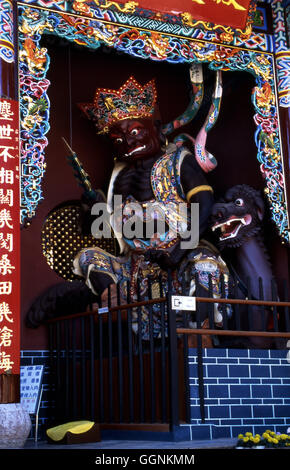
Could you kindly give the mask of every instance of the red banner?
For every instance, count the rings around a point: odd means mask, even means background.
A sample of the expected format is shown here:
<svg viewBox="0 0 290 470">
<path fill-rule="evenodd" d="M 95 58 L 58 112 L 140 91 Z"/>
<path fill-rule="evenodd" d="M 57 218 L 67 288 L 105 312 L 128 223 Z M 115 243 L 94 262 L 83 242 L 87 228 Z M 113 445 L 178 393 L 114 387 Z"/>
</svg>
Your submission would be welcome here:
<svg viewBox="0 0 290 470">
<path fill-rule="evenodd" d="M 177 0 L 136 0 L 138 4 L 138 8 L 142 8 L 163 13 L 170 13 L 177 16 L 186 12 L 190 14 L 193 20 L 199 20 L 216 24 L 230 26 L 233 28 L 245 29 L 251 0 L 182 0 L 182 2 Z M 129 0 L 118 0 L 118 3 L 127 3 Z"/>
<path fill-rule="evenodd" d="M 19 131 L 18 102 L 8 99 L 0 99 L 0 374 L 10 372 L 14 374 L 20 374 L 20 236 L 19 165 Z"/>
</svg>

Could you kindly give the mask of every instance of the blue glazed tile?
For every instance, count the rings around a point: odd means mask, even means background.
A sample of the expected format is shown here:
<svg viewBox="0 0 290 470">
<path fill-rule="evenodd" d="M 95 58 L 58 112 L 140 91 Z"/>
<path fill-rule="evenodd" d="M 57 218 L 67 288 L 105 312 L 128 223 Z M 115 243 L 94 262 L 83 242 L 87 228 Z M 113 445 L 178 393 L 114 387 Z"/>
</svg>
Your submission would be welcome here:
<svg viewBox="0 0 290 470">
<path fill-rule="evenodd" d="M 230 358 L 220 358 L 222 359 L 217 359 L 217 363 L 220 364 L 238 364 L 238 359 Z"/>
<path fill-rule="evenodd" d="M 287 398 L 290 397 L 290 385 L 280 385 L 278 386 L 274 385 L 273 388 L 273 397 L 283 397 Z"/>
<path fill-rule="evenodd" d="M 207 376 L 210 377 L 228 377 L 227 366 L 223 365 L 207 365 Z"/>
<path fill-rule="evenodd" d="M 220 420 L 218 419 L 207 419 L 206 422 L 206 424 L 215 425 L 219 425 Z"/>
<path fill-rule="evenodd" d="M 273 415 L 273 410 L 272 406 L 265 405 L 261 405 L 259 406 L 253 406 L 253 416 L 256 417 L 272 417 Z"/>
<path fill-rule="evenodd" d="M 223 426 L 233 426 L 242 425 L 242 419 L 224 419 L 226 420 L 221 419 L 220 421 L 220 425 Z"/>
<path fill-rule="evenodd" d="M 196 419 L 190 419 L 190 424 L 197 424 L 195 425 L 199 424 L 200 420 Z"/>
<path fill-rule="evenodd" d="M 290 404 L 290 398 L 286 398 L 288 399 L 283 399 L 284 404 Z"/>
<path fill-rule="evenodd" d="M 290 379 L 285 379 L 284 377 L 283 382 L 285 384 L 290 384 Z"/>
<path fill-rule="evenodd" d="M 22 358 L 21 361 L 21 366 L 33 365 L 32 364 L 31 359 L 29 358 Z"/>
<path fill-rule="evenodd" d="M 238 399 L 220 399 L 220 403 L 223 405 L 236 405 L 241 404 L 241 400 L 237 398 Z"/>
<path fill-rule="evenodd" d="M 43 357 L 36 357 L 38 358 L 33 358 L 32 364 L 35 365 L 46 365 L 47 363 L 47 358 Z"/>
<path fill-rule="evenodd" d="M 280 379 L 261 379 L 262 384 L 281 384 L 282 382 L 282 380 Z"/>
<path fill-rule="evenodd" d="M 204 381 L 204 383 L 208 385 L 211 384 L 216 384 L 216 385 L 218 384 L 218 380 L 217 378 L 213 379 L 205 378 Z"/>
<path fill-rule="evenodd" d="M 236 379 L 232 378 L 220 378 L 218 381 L 219 384 L 239 384 L 239 380 L 237 377 Z"/>
<path fill-rule="evenodd" d="M 230 388 L 230 396 L 233 398 L 241 398 L 250 397 L 251 395 L 251 389 L 249 385 L 231 385 Z"/>
<path fill-rule="evenodd" d="M 211 426 L 209 425 L 200 425 L 196 426 L 191 426 L 191 439 L 193 440 L 197 440 L 195 439 L 201 440 L 205 439 L 210 440 L 211 438 Z"/>
<path fill-rule="evenodd" d="M 251 359 L 247 358 L 249 359 L 240 359 L 239 362 L 241 364 L 258 364 L 260 363 L 260 359 Z"/>
<path fill-rule="evenodd" d="M 286 356 L 288 352 L 289 351 L 285 349 L 283 350 L 271 350 L 270 353 L 270 357 L 273 358 L 278 358 L 285 359 Z"/>
<path fill-rule="evenodd" d="M 236 365 L 231 366 L 230 364 L 229 369 L 229 376 L 232 377 L 249 377 L 249 366 L 245 365 Z"/>
<path fill-rule="evenodd" d="M 249 350 L 239 349 L 229 349 L 228 352 L 228 357 L 238 357 L 236 358 L 243 357 L 249 357 Z"/>
<path fill-rule="evenodd" d="M 217 363 L 217 359 L 215 358 L 204 358 L 203 361 L 204 364 L 215 364 Z"/>
<path fill-rule="evenodd" d="M 208 388 L 208 397 L 211 398 L 227 398 L 229 397 L 229 393 L 228 386 L 226 385 L 209 385 Z"/>
<path fill-rule="evenodd" d="M 268 358 L 270 357 L 269 350 L 260 350 L 256 349 L 254 350 L 250 350 L 250 357 L 261 358 Z"/>
<path fill-rule="evenodd" d="M 197 348 L 189 348 L 188 351 L 188 356 L 197 356 Z"/>
<path fill-rule="evenodd" d="M 260 362 L 262 364 L 272 364 L 270 365 L 280 364 L 280 360 L 278 359 L 261 359 Z"/>
<path fill-rule="evenodd" d="M 268 366 L 256 366 L 252 365 L 254 366 L 250 366 L 251 372 L 251 377 L 270 377 L 270 367 Z"/>
<path fill-rule="evenodd" d="M 272 395 L 271 385 L 252 385 L 252 397 L 255 398 L 271 397 Z"/>
<path fill-rule="evenodd" d="M 189 363 L 189 377 L 193 377 L 194 378 L 198 377 L 198 368 L 197 364 L 193 364 Z M 206 375 L 206 369 L 204 365 L 203 368 L 203 374 Z"/>
<path fill-rule="evenodd" d="M 200 408 L 201 407 L 197 406 L 193 405 L 195 406 L 190 406 L 190 415 L 191 419 L 201 419 Z"/>
<path fill-rule="evenodd" d="M 205 404 L 209 406 L 212 405 L 217 405 L 219 404 L 219 400 L 217 399 L 210 398 L 206 398 L 205 400 Z"/>
<path fill-rule="evenodd" d="M 237 437 L 240 434 L 245 434 L 247 432 L 254 432 L 254 428 L 251 426 L 234 426 L 233 425 L 232 430 L 233 437 Z"/>
<path fill-rule="evenodd" d="M 173 438 L 175 442 L 178 441 L 187 441 L 191 439 L 190 430 L 190 426 L 188 425 L 184 426 L 173 426 L 172 429 Z"/>
<path fill-rule="evenodd" d="M 274 404 L 272 405 L 279 404 L 283 404 L 284 400 L 280 398 L 278 399 L 272 398 L 268 398 L 270 399 L 263 399 L 263 404 Z"/>
<path fill-rule="evenodd" d="M 264 419 L 265 425 L 271 425 L 271 426 L 275 424 L 284 424 L 284 419 L 274 418 L 266 418 Z"/>
<path fill-rule="evenodd" d="M 193 398 L 199 398 L 199 390 L 198 386 L 190 386 L 190 397 Z"/>
<path fill-rule="evenodd" d="M 264 419 L 258 419 L 253 418 L 251 419 L 244 419 L 243 421 L 243 425 L 264 425 Z"/>
<path fill-rule="evenodd" d="M 206 352 L 206 356 L 209 357 L 216 357 L 214 358 L 221 357 L 227 357 L 227 350 L 225 349 L 207 349 Z"/>
<path fill-rule="evenodd" d="M 229 406 L 213 406 L 209 408 L 209 413 L 211 418 L 229 418 L 230 414 L 230 411 Z"/>
<path fill-rule="evenodd" d="M 247 405 L 252 404 L 262 404 L 262 399 L 254 398 L 256 399 L 251 398 L 253 399 L 242 399 L 242 404 L 249 404 Z"/>
<path fill-rule="evenodd" d="M 290 376 L 290 370 L 289 363 L 288 365 L 282 366 L 271 366 L 272 376 L 273 377 L 288 378 L 289 380 Z"/>
<path fill-rule="evenodd" d="M 230 438 L 231 436 L 231 429 L 228 425 L 227 427 L 221 426 L 213 426 L 212 431 L 212 437 L 213 439 L 224 438 Z"/>
<path fill-rule="evenodd" d="M 43 351 L 23 351 L 22 353 L 23 357 L 29 357 L 33 358 L 35 357 L 39 357 L 43 355 L 42 352 Z"/>
<path fill-rule="evenodd" d="M 251 406 L 247 406 L 243 405 L 245 406 L 231 406 L 231 417 L 234 418 L 248 418 L 252 417 L 252 411 Z"/>
<path fill-rule="evenodd" d="M 261 382 L 261 380 L 259 379 L 255 379 L 249 378 L 247 379 L 241 379 L 240 382 L 242 384 L 260 384 Z"/>
<path fill-rule="evenodd" d="M 274 407 L 275 412 L 275 416 L 278 417 L 285 417 L 289 418 L 290 416 L 290 405 L 278 405 Z"/>
<path fill-rule="evenodd" d="M 263 433 L 267 430 L 268 430 L 268 427 L 264 425 L 256 425 L 253 430 L 253 434 L 260 434 L 262 436 Z M 274 426 L 270 429 L 274 431 L 275 431 L 275 427 Z"/>
</svg>

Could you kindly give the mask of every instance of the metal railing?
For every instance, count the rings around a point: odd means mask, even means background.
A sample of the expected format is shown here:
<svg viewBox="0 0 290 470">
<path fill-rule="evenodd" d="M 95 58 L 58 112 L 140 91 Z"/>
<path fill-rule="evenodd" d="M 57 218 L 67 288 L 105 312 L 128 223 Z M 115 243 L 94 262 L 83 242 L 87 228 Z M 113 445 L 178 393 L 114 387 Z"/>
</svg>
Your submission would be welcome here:
<svg viewBox="0 0 290 470">
<path fill-rule="evenodd" d="M 197 307 L 193 317 L 196 324 L 190 323 L 192 312 L 180 312 L 178 317 L 171 307 L 171 296 L 174 291 L 170 272 L 166 289 L 159 279 L 159 296 L 153 299 L 151 282 L 149 278 L 147 298 L 143 299 L 139 294 L 136 302 L 131 302 L 129 293 L 125 303 L 120 301 L 120 286 L 117 285 L 117 305 L 112 305 L 110 288 L 107 306 L 72 315 L 60 316 L 49 321 L 51 381 L 54 423 L 62 423 L 70 420 L 89 419 L 99 423 L 105 428 L 120 425 L 146 425 L 162 424 L 169 429 L 181 422 L 190 422 L 190 403 L 188 349 L 193 343 L 189 338 L 196 337 L 194 345 L 197 349 L 197 364 L 201 419 L 205 421 L 204 389 L 203 378 L 202 339 L 203 335 L 212 338 L 242 337 L 279 338 L 290 339 L 289 301 L 286 283 L 282 283 L 283 299 L 278 298 L 276 283 L 272 283 L 272 300 L 262 298 L 263 282 L 259 280 L 261 295 L 259 299 L 253 298 L 250 289 L 246 298 L 237 298 L 237 281 L 231 278 L 228 290 L 228 297 L 214 298 L 211 278 L 206 292 L 195 277 Z M 142 323 L 144 319 L 144 307 L 146 307 L 149 336 L 145 341 L 142 335 Z M 156 304 L 160 316 L 158 336 L 154 328 L 153 305 L 156 313 Z M 260 314 L 261 318 L 259 331 L 253 330 L 253 315 Z M 222 326 L 215 323 L 215 309 L 219 304 L 222 317 Z M 267 330 L 266 320 L 270 313 L 272 321 L 271 331 Z M 179 295 L 188 295 L 183 281 Z M 247 330 L 241 328 L 245 316 L 248 324 Z M 204 322 L 204 304 L 206 306 L 207 328 Z M 230 316 L 227 308 L 230 304 L 231 310 Z M 131 292 L 129 282 L 127 292 Z"/>
</svg>

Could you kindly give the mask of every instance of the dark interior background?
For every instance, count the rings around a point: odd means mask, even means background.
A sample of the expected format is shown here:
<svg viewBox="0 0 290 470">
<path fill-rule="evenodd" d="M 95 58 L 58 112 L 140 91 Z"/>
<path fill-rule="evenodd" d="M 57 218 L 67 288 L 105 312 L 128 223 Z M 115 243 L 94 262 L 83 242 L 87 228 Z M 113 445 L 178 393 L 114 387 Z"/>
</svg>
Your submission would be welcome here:
<svg viewBox="0 0 290 470">
<path fill-rule="evenodd" d="M 45 36 L 43 40 L 43 46 L 48 48 L 51 62 L 47 78 L 51 81 L 48 93 L 51 105 L 50 118 L 49 144 L 46 150 L 47 169 L 43 184 L 43 199 L 30 225 L 22 230 L 21 239 L 21 250 L 22 270 L 21 274 L 22 336 L 21 349 L 44 349 L 47 345 L 47 334 L 45 326 L 34 329 L 27 328 L 24 323 L 26 313 L 33 301 L 49 287 L 64 281 L 48 265 L 42 253 L 41 242 L 41 229 L 46 216 L 53 208 L 64 201 L 81 198 L 81 191 L 66 160 L 67 152 L 62 142 L 62 135 L 68 141 L 81 160 L 95 188 L 101 188 L 106 191 L 113 165 L 113 156 L 109 145 L 104 138 L 96 134 L 93 124 L 83 117 L 77 105 L 78 102 L 92 102 L 96 87 L 119 88 L 132 73 L 142 85 L 155 76 L 158 91 L 160 111 L 163 123 L 169 122 L 183 112 L 187 106 L 190 86 L 188 65 L 175 65 L 164 62 L 156 62 L 134 58 L 104 47 L 94 51 L 58 39 L 52 36 Z M 251 74 L 236 72 L 223 72 L 224 91 L 218 122 L 208 135 L 207 148 L 217 158 L 218 167 L 206 177 L 213 187 L 217 198 L 224 193 L 226 189 L 236 184 L 245 183 L 262 190 L 264 185 L 256 156 L 257 152 L 254 140 L 255 125 L 253 119 L 253 108 L 251 102 L 251 93 L 256 81 Z M 289 279 L 288 263 L 289 249 L 282 245 L 268 214 L 265 223 L 265 237 L 272 261 L 275 275 L 279 278 Z M 204 64 L 205 86 L 205 94 L 202 108 L 193 122 L 181 130 L 195 136 L 200 128 L 209 108 L 215 77 L 215 73 Z"/>
</svg>

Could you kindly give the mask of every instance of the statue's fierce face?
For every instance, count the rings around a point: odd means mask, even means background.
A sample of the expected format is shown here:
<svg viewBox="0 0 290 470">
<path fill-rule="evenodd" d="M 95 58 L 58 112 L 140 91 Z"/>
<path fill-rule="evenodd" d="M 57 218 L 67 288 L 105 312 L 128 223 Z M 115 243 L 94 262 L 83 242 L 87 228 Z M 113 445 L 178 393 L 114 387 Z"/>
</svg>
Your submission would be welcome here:
<svg viewBox="0 0 290 470">
<path fill-rule="evenodd" d="M 130 162 L 139 159 L 146 159 L 154 156 L 160 154 L 161 145 L 159 132 L 153 120 L 149 119 L 127 119 L 118 122 L 111 127 L 109 134 L 110 140 L 112 141 L 115 151 L 115 155 L 118 160 Z"/>
</svg>

